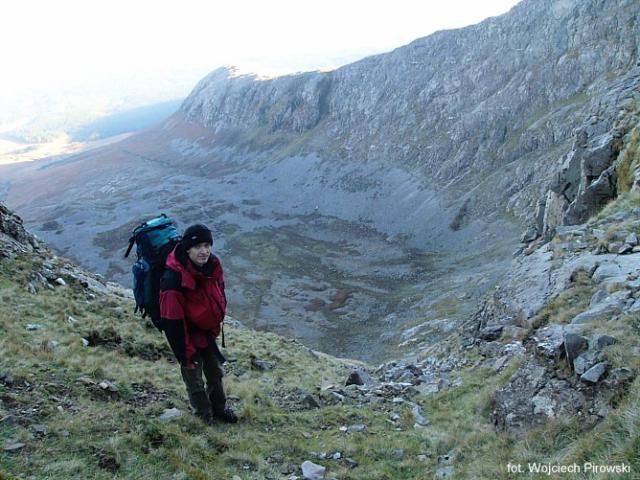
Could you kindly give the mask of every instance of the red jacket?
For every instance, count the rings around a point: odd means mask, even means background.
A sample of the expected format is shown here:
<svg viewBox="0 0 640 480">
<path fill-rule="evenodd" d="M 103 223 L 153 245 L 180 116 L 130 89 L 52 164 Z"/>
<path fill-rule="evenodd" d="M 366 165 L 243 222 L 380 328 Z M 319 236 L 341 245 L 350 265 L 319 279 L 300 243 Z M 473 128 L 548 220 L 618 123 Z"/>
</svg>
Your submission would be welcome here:
<svg viewBox="0 0 640 480">
<path fill-rule="evenodd" d="M 182 365 L 189 366 L 192 362 L 192 357 L 198 348 L 205 348 L 219 335 L 227 304 L 224 289 L 223 268 L 218 258 L 212 254 L 206 264 L 201 268 L 197 268 L 189 259 L 180 243 L 168 256 L 166 263 L 166 270 L 160 282 L 160 315 L 163 328 L 174 353 Z"/>
</svg>

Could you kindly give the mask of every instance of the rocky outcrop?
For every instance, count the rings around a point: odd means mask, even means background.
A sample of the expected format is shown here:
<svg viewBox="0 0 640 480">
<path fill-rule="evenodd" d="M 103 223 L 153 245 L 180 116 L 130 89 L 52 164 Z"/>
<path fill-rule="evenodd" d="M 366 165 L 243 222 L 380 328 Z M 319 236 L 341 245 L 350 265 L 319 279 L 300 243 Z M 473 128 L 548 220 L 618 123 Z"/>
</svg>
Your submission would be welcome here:
<svg viewBox="0 0 640 480">
<path fill-rule="evenodd" d="M 631 344 L 625 348 L 633 352 L 634 320 L 640 310 L 640 254 L 632 250 L 640 227 L 640 209 L 630 208 L 591 218 L 587 223 L 555 228 L 553 236 L 545 243 L 540 240 L 516 255 L 511 271 L 486 301 L 477 314 L 472 337 L 467 339 L 467 346 L 475 345 L 488 362 L 497 362 L 505 345 L 505 332 L 515 331 L 517 338 L 523 340 L 522 362 L 505 385 L 493 394 L 491 420 L 498 429 L 519 432 L 541 425 L 551 419 L 580 415 L 587 424 L 594 424 L 604 417 L 609 410 L 612 398 L 624 391 L 624 383 L 635 377 L 636 372 L 626 365 L 611 365 L 611 349 L 620 341 L 612 332 L 628 332 Z M 622 239 L 613 250 L 618 253 L 623 241 L 629 248 L 624 254 L 610 253 L 606 243 L 616 239 Z"/>
<path fill-rule="evenodd" d="M 561 168 L 549 187 L 542 210 L 542 225 L 537 224 L 540 233 L 549 239 L 557 226 L 572 225 L 583 223 L 617 195 L 617 169 L 621 161 L 619 155 L 622 147 L 630 140 L 632 129 L 640 123 L 640 95 L 637 87 L 640 76 L 640 68 L 635 68 L 622 78 L 609 93 L 602 98 L 599 113 L 577 130 L 572 148 L 563 158 Z"/>
<path fill-rule="evenodd" d="M 6 206 L 0 203 L 0 258 L 3 256 L 8 256 L 18 251 L 22 251 L 37 248 L 41 245 L 37 238 L 25 230 L 22 219 L 9 210 Z"/>
</svg>

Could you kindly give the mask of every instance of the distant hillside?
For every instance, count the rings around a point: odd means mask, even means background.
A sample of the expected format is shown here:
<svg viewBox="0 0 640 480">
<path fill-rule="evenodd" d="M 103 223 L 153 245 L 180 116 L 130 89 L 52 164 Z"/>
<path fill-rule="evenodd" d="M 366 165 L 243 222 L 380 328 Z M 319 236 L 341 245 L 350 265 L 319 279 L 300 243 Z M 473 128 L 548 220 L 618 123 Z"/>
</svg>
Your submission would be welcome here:
<svg viewBox="0 0 640 480">
<path fill-rule="evenodd" d="M 106 116 L 87 124 L 83 125 L 78 128 L 70 130 L 73 141 L 84 141 L 108 138 L 124 133 L 137 132 L 151 127 L 164 121 L 179 109 L 182 99 L 167 101 L 123 111 Z"/>
</svg>

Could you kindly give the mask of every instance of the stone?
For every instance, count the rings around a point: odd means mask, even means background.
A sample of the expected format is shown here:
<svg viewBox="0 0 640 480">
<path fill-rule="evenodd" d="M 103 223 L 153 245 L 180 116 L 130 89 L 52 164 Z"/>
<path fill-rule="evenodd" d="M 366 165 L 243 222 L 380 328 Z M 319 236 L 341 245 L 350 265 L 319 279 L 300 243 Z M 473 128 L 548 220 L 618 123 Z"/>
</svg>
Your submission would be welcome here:
<svg viewBox="0 0 640 480">
<path fill-rule="evenodd" d="M 10 453 L 16 453 L 23 449 L 25 446 L 25 444 L 20 442 L 8 442 L 4 444 L 3 450 Z"/>
<path fill-rule="evenodd" d="M 45 436 L 47 435 L 47 431 L 45 426 L 44 425 L 36 424 L 37 425 L 32 425 L 31 428 L 33 432 L 36 436 Z"/>
<path fill-rule="evenodd" d="M 426 462 L 428 460 L 428 456 L 423 454 L 419 454 L 417 457 L 418 461 L 422 462 Z"/>
<path fill-rule="evenodd" d="M 182 412 L 179 409 L 175 408 L 171 408 L 169 409 L 165 409 L 162 414 L 159 415 L 158 418 L 161 421 L 166 422 L 180 418 L 182 416 Z"/>
<path fill-rule="evenodd" d="M 580 354 L 588 349 L 588 340 L 584 337 L 573 333 L 569 333 L 565 335 L 565 340 L 564 342 L 566 358 L 569 365 L 573 367 L 573 362 L 576 357 Z"/>
<path fill-rule="evenodd" d="M 607 335 L 600 335 L 596 340 L 596 345 L 599 350 L 600 350 L 608 346 L 615 345 L 613 344 L 617 343 L 617 339 L 614 337 Z"/>
<path fill-rule="evenodd" d="M 624 244 L 619 248 L 617 253 L 620 255 L 629 254 L 627 253 L 632 253 L 633 249 L 632 245 Z"/>
<path fill-rule="evenodd" d="M 585 373 L 580 376 L 581 380 L 587 383 L 595 384 L 599 382 L 606 371 L 608 367 L 608 362 L 600 362 L 595 365 L 585 372 Z"/>
<path fill-rule="evenodd" d="M 575 374 L 581 375 L 595 365 L 598 361 L 599 356 L 597 351 L 590 350 L 579 355 L 574 359 L 572 363 Z"/>
<path fill-rule="evenodd" d="M 443 479 L 447 479 L 452 477 L 454 473 L 454 467 L 452 466 L 448 466 L 437 469 L 436 474 L 436 478 Z"/>
<path fill-rule="evenodd" d="M 524 328 L 513 325 L 508 325 L 503 328 L 502 337 L 507 339 L 511 339 L 520 340 L 525 337 L 527 332 Z"/>
<path fill-rule="evenodd" d="M 631 293 L 627 290 L 620 290 L 609 295 L 585 311 L 577 315 L 571 320 L 571 324 L 576 325 L 582 324 L 612 316 L 619 313 L 624 310 Z"/>
<path fill-rule="evenodd" d="M 529 243 L 535 240 L 539 235 L 538 231 L 536 227 L 530 227 L 524 232 L 523 233 L 520 238 L 521 243 Z"/>
<path fill-rule="evenodd" d="M 26 330 L 29 331 L 35 331 L 40 330 L 45 328 L 43 325 L 39 324 L 27 324 L 26 326 Z"/>
<path fill-rule="evenodd" d="M 83 338 L 81 338 L 82 344 L 84 347 L 88 347 L 90 344 L 90 343 L 87 339 Z"/>
<path fill-rule="evenodd" d="M 17 424 L 19 420 L 19 418 L 12 414 L 8 414 L 0 419 L 0 423 L 3 424 L 10 425 Z"/>
<path fill-rule="evenodd" d="M 492 341 L 496 340 L 502 336 L 504 326 L 499 325 L 492 325 L 494 326 L 489 326 L 482 329 L 478 332 L 478 337 L 482 340 L 488 341 Z"/>
<path fill-rule="evenodd" d="M 363 424 L 356 424 L 348 427 L 347 430 L 348 433 L 361 433 L 366 431 L 366 426 Z"/>
<path fill-rule="evenodd" d="M 77 321 L 73 316 L 69 316 L 67 320 L 67 321 L 70 325 L 74 325 L 78 323 L 78 319 Z"/>
<path fill-rule="evenodd" d="M 307 460 L 301 464 L 301 468 L 304 479 L 309 480 L 321 480 L 325 478 L 326 468 L 323 466 L 319 465 Z"/>
<path fill-rule="evenodd" d="M 452 451 L 440 456 L 438 456 L 437 461 L 438 465 L 452 465 L 455 458 L 455 454 Z"/>
<path fill-rule="evenodd" d="M 628 235 L 625 239 L 625 244 L 627 244 L 633 247 L 638 246 L 638 242 L 639 243 L 637 234 L 634 232 Z"/>
<path fill-rule="evenodd" d="M 114 393 L 119 391 L 118 387 L 113 383 L 105 380 L 105 381 L 100 382 L 98 385 L 101 389 L 106 390 L 110 392 L 114 392 Z"/>
<path fill-rule="evenodd" d="M 504 368 L 509 364 L 511 357 L 508 355 L 504 355 L 504 356 L 497 358 L 494 362 L 492 366 L 493 370 L 497 372 L 501 371 Z"/>
<path fill-rule="evenodd" d="M 609 253 L 619 253 L 620 250 L 623 246 L 624 245 L 620 242 L 613 242 L 608 244 L 607 249 Z"/>
<path fill-rule="evenodd" d="M 344 458 L 343 462 L 346 467 L 347 465 L 347 468 L 353 469 L 357 467 L 359 465 L 358 462 L 353 459 L 346 457 L 348 458 Z"/>
<path fill-rule="evenodd" d="M 393 455 L 394 459 L 398 460 L 402 460 L 404 457 L 405 453 L 404 449 L 400 448 L 397 448 L 393 450 Z"/>
<path fill-rule="evenodd" d="M 307 409 L 311 409 L 320 408 L 321 405 L 319 400 L 316 396 L 309 394 L 308 394 L 303 398 L 302 403 L 302 405 Z"/>
<path fill-rule="evenodd" d="M 55 279 L 55 283 L 60 286 L 66 286 L 66 283 L 64 279 L 60 277 L 59 277 Z"/>
<path fill-rule="evenodd" d="M 564 352 L 564 347 L 565 331 L 562 325 L 549 325 L 538 330 L 533 337 L 537 352 L 545 357 L 555 360 L 559 360 Z"/>
<path fill-rule="evenodd" d="M 439 384 L 439 380 L 428 383 L 421 383 L 415 387 L 419 394 L 427 396 L 428 395 L 432 395 L 439 392 L 440 388 Z"/>
<path fill-rule="evenodd" d="M 428 426 L 430 425 L 430 421 L 425 418 L 423 414 L 422 408 L 419 405 L 415 404 L 412 408 L 412 412 L 414 419 L 415 423 L 419 426 Z"/>
<path fill-rule="evenodd" d="M 371 378 L 367 373 L 360 369 L 356 370 L 353 370 L 350 374 L 345 383 L 345 386 L 354 385 L 371 385 L 374 383 Z"/>
<path fill-rule="evenodd" d="M 250 355 L 250 358 L 251 368 L 255 370 L 262 371 L 267 371 L 273 369 L 274 367 L 273 363 L 263 360 L 258 359 L 254 355 Z"/>
<path fill-rule="evenodd" d="M 479 347 L 479 351 L 482 356 L 490 358 L 497 357 L 501 355 L 502 348 L 502 344 L 493 340 L 492 342 L 481 343 Z"/>
<path fill-rule="evenodd" d="M 591 308 L 603 301 L 609 295 L 606 290 L 602 289 L 599 289 L 592 297 L 590 301 L 589 308 Z"/>
</svg>

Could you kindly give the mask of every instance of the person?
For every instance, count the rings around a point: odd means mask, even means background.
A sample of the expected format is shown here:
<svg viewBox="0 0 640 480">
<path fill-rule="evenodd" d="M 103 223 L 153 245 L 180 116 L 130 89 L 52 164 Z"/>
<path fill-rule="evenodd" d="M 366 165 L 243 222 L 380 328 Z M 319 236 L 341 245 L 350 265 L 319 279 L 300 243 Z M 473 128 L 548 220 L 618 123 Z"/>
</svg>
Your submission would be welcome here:
<svg viewBox="0 0 640 480">
<path fill-rule="evenodd" d="M 166 261 L 166 268 L 160 280 L 160 313 L 162 328 L 173 352 L 178 360 L 190 403 L 196 415 L 206 422 L 211 423 L 216 419 L 231 423 L 237 422 L 237 417 L 231 408 L 227 406 L 222 379 L 225 359 L 218 347 L 215 339 L 219 336 L 224 318 L 227 303 L 224 288 L 223 268 L 219 259 L 212 253 L 213 237 L 209 228 L 202 224 L 196 224 L 188 227 Z M 203 373 L 206 380 L 206 389 L 203 379 Z"/>
</svg>

